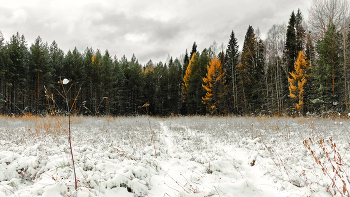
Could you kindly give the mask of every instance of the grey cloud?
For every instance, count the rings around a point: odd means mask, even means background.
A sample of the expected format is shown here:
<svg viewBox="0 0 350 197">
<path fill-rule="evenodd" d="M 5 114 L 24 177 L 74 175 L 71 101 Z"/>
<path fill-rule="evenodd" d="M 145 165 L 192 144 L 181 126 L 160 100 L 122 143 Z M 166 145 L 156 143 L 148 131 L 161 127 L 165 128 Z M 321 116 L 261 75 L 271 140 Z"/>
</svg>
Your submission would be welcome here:
<svg viewBox="0 0 350 197">
<path fill-rule="evenodd" d="M 92 19 L 91 26 L 92 28 L 97 27 L 97 29 L 107 27 L 112 27 L 113 31 L 106 33 L 111 35 L 115 34 L 120 36 L 125 35 L 128 33 L 144 33 L 148 35 L 151 40 L 158 41 L 162 41 L 174 38 L 182 31 L 184 25 L 179 24 L 174 21 L 163 22 L 148 18 L 144 18 L 137 16 L 132 16 L 130 17 L 123 13 L 117 13 L 113 11 L 108 12 L 103 14 L 102 18 L 96 18 Z M 106 35 L 101 35 L 102 38 Z"/>
<path fill-rule="evenodd" d="M 181 40 L 183 36 L 186 25 L 174 20 L 171 20 L 166 22 L 150 18 L 146 18 L 138 16 L 128 16 L 127 14 L 118 12 L 112 9 L 106 9 L 102 7 L 98 7 L 94 6 L 93 9 L 89 7 L 87 12 L 93 13 L 83 17 L 85 22 L 87 20 L 90 22 L 87 28 L 87 22 L 78 26 L 77 29 L 89 29 L 91 34 L 96 41 L 96 42 L 101 43 L 106 47 L 107 46 L 113 50 L 118 51 L 125 49 L 125 51 L 133 51 L 141 63 L 149 60 L 155 57 L 158 61 L 163 56 L 165 56 L 171 53 L 171 45 L 175 45 L 177 40 Z M 125 39 L 126 36 L 131 34 L 136 35 L 145 35 L 145 40 L 133 43 Z M 131 56 L 133 54 L 125 52 L 127 56 Z M 81 38 L 79 38 L 81 43 L 86 42 Z M 122 52 L 118 52 L 118 56 L 122 55 Z M 109 32 L 105 30 L 109 28 Z M 99 17 L 92 17 L 96 15 Z"/>
<path fill-rule="evenodd" d="M 41 6 L 10 8 L 0 7 L 0 18 L 1 24 L 0 28 L 6 39 L 17 32 L 24 34 L 30 45 L 39 34 L 44 40 L 50 43 L 55 40 L 64 51 L 72 50 L 76 47 L 83 50 L 88 46 L 103 51 L 108 50 L 112 56 L 116 54 L 119 58 L 125 54 L 129 59 L 134 53 L 141 63 L 146 63 L 151 58 L 153 62 L 164 61 L 168 55 L 178 57 L 184 53 L 186 49 L 191 50 L 192 42 L 197 41 L 199 51 L 209 47 L 215 40 L 219 45 L 228 43 L 229 37 L 232 30 L 234 31 L 242 48 L 244 37 L 249 24 L 255 29 L 259 28 L 263 35 L 275 24 L 287 23 L 291 12 L 300 6 L 302 12 L 307 16 L 307 6 L 311 3 L 300 0 L 293 1 L 287 0 L 279 0 L 261 1 L 251 0 L 239 1 L 221 0 L 214 3 L 209 0 L 202 1 L 191 1 L 179 3 L 171 2 L 169 6 L 161 6 L 154 0 L 140 6 L 133 1 L 120 3 L 111 2 L 87 4 L 81 6 L 75 10 L 69 8 L 69 5 L 56 10 L 52 7 Z M 161 14 L 172 13 L 167 17 L 158 19 L 146 13 L 139 13 L 146 4 L 145 10 L 157 12 L 157 9 L 164 9 Z M 14 10 L 23 9 L 18 14 L 16 21 L 6 20 L 14 16 Z M 128 7 L 120 7 L 125 4 Z M 69 9 L 65 14 L 65 9 Z"/>
</svg>

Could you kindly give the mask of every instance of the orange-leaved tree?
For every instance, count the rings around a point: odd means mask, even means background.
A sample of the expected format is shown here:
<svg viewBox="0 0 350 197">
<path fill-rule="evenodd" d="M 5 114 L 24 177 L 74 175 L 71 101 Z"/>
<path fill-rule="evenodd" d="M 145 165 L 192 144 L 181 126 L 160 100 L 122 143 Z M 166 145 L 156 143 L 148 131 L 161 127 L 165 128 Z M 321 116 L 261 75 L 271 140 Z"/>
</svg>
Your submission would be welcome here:
<svg viewBox="0 0 350 197">
<path fill-rule="evenodd" d="M 309 61 L 306 60 L 306 57 L 303 51 L 299 51 L 298 57 L 295 63 L 294 62 L 294 67 L 295 71 L 289 73 L 291 77 L 288 77 L 290 94 L 289 93 L 289 97 L 296 100 L 297 101 L 293 104 L 299 112 L 303 112 L 304 101 L 303 103 L 303 101 L 305 92 L 304 88 L 306 83 L 309 76 L 308 72 L 310 68 Z"/>
<path fill-rule="evenodd" d="M 223 98 L 225 92 L 225 88 L 224 71 L 223 66 L 221 63 L 221 61 L 214 56 L 214 57 L 209 63 L 209 65 L 207 65 L 207 72 L 206 77 L 203 78 L 204 85 L 203 83 L 202 85 L 203 87 L 206 91 L 206 95 L 202 98 L 202 102 L 206 105 L 208 111 L 212 114 L 220 113 L 220 108 L 219 106 Z"/>
<path fill-rule="evenodd" d="M 190 104 L 191 100 L 191 94 L 193 94 L 194 93 L 193 76 L 194 75 L 196 71 L 196 67 L 198 67 L 198 58 L 196 54 L 197 53 L 194 53 L 187 67 L 184 77 L 183 76 L 182 91 L 184 99 L 183 101 L 185 102 L 186 106 L 187 106 Z"/>
</svg>

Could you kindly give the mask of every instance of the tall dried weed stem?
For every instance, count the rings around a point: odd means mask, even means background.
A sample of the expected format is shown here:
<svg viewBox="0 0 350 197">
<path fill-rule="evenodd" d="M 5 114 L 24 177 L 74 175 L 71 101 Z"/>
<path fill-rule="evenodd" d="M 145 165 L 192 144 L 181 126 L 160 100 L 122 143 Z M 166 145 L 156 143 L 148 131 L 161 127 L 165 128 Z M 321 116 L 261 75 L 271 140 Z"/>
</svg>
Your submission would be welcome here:
<svg viewBox="0 0 350 197">
<path fill-rule="evenodd" d="M 73 104 L 71 107 L 69 102 L 70 100 L 70 98 L 68 98 L 68 93 L 70 90 L 73 84 L 71 82 L 71 85 L 69 89 L 66 89 L 65 86 L 66 85 L 70 82 L 68 79 L 65 79 L 61 80 L 61 78 L 59 82 L 62 86 L 63 92 L 63 94 L 57 90 L 62 97 L 64 99 L 65 99 L 68 112 L 68 142 L 70 146 L 70 150 L 72 158 L 73 169 L 74 173 L 75 185 L 75 190 L 77 190 L 77 182 L 75 166 L 74 158 L 73 153 L 71 141 L 71 128 L 70 130 L 71 122 L 70 118 L 71 114 L 71 111 L 76 103 L 76 100 L 80 92 L 81 88 L 80 88 L 78 93 L 74 100 Z M 55 103 L 55 102 L 52 97 L 53 103 Z"/>
<path fill-rule="evenodd" d="M 338 191 L 342 196 L 350 196 L 349 191 L 347 187 L 347 183 L 350 183 L 350 179 L 343 166 L 342 158 L 339 152 L 336 147 L 336 143 L 332 139 L 330 136 L 328 140 L 321 139 L 314 143 L 312 139 L 304 140 L 303 143 L 304 145 L 311 154 L 317 164 L 321 167 L 323 174 L 329 178 L 332 183 L 327 187 L 327 191 L 330 192 L 330 188 L 336 189 L 331 193 L 335 196 Z M 319 149 L 322 154 L 317 154 L 317 149 Z M 340 179 L 340 182 L 336 181 Z M 315 149 L 315 145 L 316 143 L 316 147 Z"/>
</svg>

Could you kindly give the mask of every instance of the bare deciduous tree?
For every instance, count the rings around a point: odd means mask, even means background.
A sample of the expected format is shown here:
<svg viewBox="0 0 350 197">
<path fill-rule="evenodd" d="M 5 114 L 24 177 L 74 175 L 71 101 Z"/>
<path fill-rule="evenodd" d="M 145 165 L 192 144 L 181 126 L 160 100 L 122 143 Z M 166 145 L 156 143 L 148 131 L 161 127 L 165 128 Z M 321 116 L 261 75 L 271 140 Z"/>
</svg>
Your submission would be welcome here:
<svg viewBox="0 0 350 197">
<path fill-rule="evenodd" d="M 274 24 L 268 32 L 267 34 L 267 38 L 265 41 L 266 51 L 267 57 L 267 61 L 272 61 L 277 57 L 282 58 L 284 50 L 284 44 L 285 46 L 287 28 L 286 24 L 282 24 L 278 25 L 279 24 Z"/>
<path fill-rule="evenodd" d="M 286 24 L 274 24 L 267 33 L 267 37 L 264 43 L 266 47 L 266 55 L 267 67 L 266 73 L 268 73 L 266 78 L 267 92 L 266 91 L 267 97 L 267 102 L 270 107 L 276 109 L 280 112 L 283 107 L 283 89 L 282 72 L 286 72 L 283 65 L 282 60 L 283 55 L 286 41 L 286 36 L 287 28 Z"/>
<path fill-rule="evenodd" d="M 346 24 L 349 14 L 349 5 L 348 0 L 314 0 L 309 10 L 309 20 L 310 30 L 312 31 L 315 42 L 323 37 L 325 32 L 330 24 L 334 24 L 338 30 L 342 30 L 346 28 Z"/>
<path fill-rule="evenodd" d="M 343 65 L 344 75 L 344 87 L 345 87 L 344 91 L 345 99 L 346 111 L 349 111 L 348 106 L 350 95 L 350 87 L 348 87 L 348 81 L 347 76 L 348 68 L 348 61 L 347 63 L 348 55 L 346 50 L 349 44 L 348 42 L 347 35 L 349 22 L 349 4 L 348 0 L 313 0 L 313 3 L 309 10 L 309 23 L 310 29 L 312 33 L 312 36 L 315 42 L 323 38 L 324 34 L 327 30 L 327 29 L 330 24 L 334 24 L 339 32 L 341 32 L 343 36 L 343 44 L 342 42 L 344 61 Z"/>
</svg>

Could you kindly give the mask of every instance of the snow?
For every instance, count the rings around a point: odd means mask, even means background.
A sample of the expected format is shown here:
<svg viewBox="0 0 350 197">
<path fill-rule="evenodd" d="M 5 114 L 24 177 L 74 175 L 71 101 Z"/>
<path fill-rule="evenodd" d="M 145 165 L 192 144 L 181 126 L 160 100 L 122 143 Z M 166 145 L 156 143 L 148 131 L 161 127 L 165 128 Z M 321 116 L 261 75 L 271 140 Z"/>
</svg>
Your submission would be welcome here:
<svg viewBox="0 0 350 197">
<path fill-rule="evenodd" d="M 349 190 L 350 132 L 350 122 L 346 119 L 288 118 L 242 117 L 226 117 L 216 118 L 204 117 L 150 118 L 154 140 L 153 144 L 148 119 L 146 116 L 112 118 L 72 117 L 72 144 L 78 183 L 78 190 L 74 189 L 74 176 L 67 134 L 67 117 L 29 119 L 0 117 L 0 196 L 54 196 L 58 197 L 79 196 L 97 196 L 101 197 L 118 196 L 163 196 L 198 197 L 211 196 L 215 197 L 230 196 L 246 197 L 333 196 L 342 196 L 338 191 Z M 306 142 L 322 165 L 317 164 L 311 152 L 305 147 Z M 334 179 L 336 187 L 331 187 Z M 318 143 L 323 139 L 322 146 Z M 336 147 L 331 145 L 336 142 Z"/>
<path fill-rule="evenodd" d="M 65 78 L 65 80 L 64 78 L 62 82 L 64 85 L 69 83 L 69 80 Z"/>
</svg>

